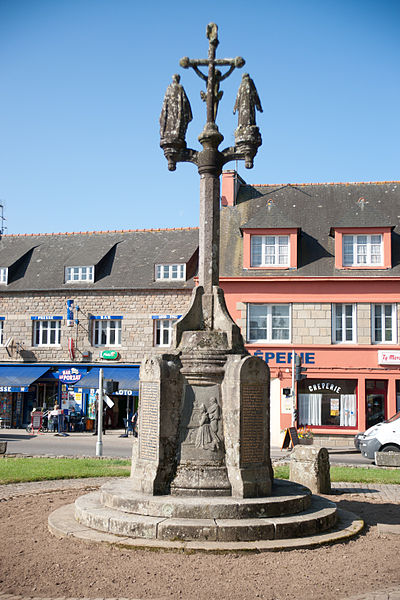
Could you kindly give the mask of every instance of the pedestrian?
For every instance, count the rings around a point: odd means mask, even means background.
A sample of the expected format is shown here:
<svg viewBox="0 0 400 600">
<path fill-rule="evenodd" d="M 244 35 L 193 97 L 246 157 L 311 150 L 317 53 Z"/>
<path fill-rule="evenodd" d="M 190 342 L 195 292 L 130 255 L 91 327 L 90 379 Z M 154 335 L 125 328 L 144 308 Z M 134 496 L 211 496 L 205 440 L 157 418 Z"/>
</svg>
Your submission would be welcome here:
<svg viewBox="0 0 400 600">
<path fill-rule="evenodd" d="M 59 410 L 59 406 L 56 402 L 53 409 L 50 413 L 50 421 L 49 425 L 50 431 L 54 432 L 57 429 L 58 432 L 58 422 Z"/>
<path fill-rule="evenodd" d="M 136 410 L 132 417 L 131 421 L 132 425 L 132 432 L 134 437 L 138 437 L 138 429 L 137 427 L 138 413 Z"/>
</svg>

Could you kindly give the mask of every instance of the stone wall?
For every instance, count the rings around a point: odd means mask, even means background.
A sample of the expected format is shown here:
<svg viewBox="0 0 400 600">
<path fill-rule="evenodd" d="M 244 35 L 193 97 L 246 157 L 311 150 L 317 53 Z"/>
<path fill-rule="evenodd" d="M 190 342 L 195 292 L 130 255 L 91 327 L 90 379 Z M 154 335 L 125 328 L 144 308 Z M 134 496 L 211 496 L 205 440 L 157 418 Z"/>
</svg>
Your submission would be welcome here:
<svg viewBox="0 0 400 600">
<path fill-rule="evenodd" d="M 294 344 L 331 344 L 331 304 L 327 303 L 294 303 L 292 309 L 292 340 Z"/>
<path fill-rule="evenodd" d="M 292 334 L 291 343 L 301 345 L 332 344 L 332 307 L 331 303 L 292 303 Z M 371 311 L 372 305 L 369 303 L 357 303 L 356 319 L 357 335 L 356 344 L 372 344 L 371 317 Z M 236 308 L 240 313 L 240 317 L 237 321 L 243 336 L 247 340 L 247 304 L 244 302 L 236 302 Z M 400 318 L 397 319 L 398 335 L 400 341 Z M 400 305 L 397 305 L 397 313 L 399 316 Z"/>
<path fill-rule="evenodd" d="M 67 295 L 59 292 L 21 294 L 10 296 L 1 296 L 0 315 L 4 317 L 4 341 L 11 337 L 23 347 L 22 355 L 16 354 L 10 357 L 4 347 L 0 347 L 0 362 L 70 362 L 68 350 L 68 338 L 73 337 L 76 349 L 76 361 L 82 360 L 81 352 L 91 351 L 90 362 L 100 361 L 100 352 L 103 348 L 92 346 L 92 324 L 91 315 L 119 315 L 123 316 L 122 325 L 121 346 L 116 347 L 121 356 L 119 363 L 140 362 L 144 353 L 153 351 L 166 352 L 166 347 L 154 348 L 154 322 L 151 315 L 164 314 L 184 314 L 189 306 L 192 290 L 150 290 L 132 291 L 86 292 L 78 290 Z M 49 346 L 37 347 L 33 345 L 33 323 L 30 316 L 57 315 L 64 316 L 61 325 L 61 346 Z M 79 305 L 79 325 L 71 327 L 66 326 L 66 298 L 74 298 L 75 305 Z"/>
</svg>

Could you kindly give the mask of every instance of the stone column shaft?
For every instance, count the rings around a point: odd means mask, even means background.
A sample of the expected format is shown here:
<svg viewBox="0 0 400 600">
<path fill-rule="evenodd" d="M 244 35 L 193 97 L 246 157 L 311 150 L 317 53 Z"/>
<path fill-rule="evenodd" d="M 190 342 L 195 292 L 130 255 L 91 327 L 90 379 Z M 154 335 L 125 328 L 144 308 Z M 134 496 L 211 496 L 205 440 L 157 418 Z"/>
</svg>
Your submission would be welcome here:
<svg viewBox="0 0 400 600">
<path fill-rule="evenodd" d="M 199 285 L 204 287 L 203 307 L 206 327 L 212 329 L 213 327 L 213 287 L 219 285 L 219 225 L 220 215 L 219 210 L 220 188 L 219 177 L 209 173 L 203 173 L 200 177 L 200 221 L 201 225 L 199 235 Z"/>
</svg>

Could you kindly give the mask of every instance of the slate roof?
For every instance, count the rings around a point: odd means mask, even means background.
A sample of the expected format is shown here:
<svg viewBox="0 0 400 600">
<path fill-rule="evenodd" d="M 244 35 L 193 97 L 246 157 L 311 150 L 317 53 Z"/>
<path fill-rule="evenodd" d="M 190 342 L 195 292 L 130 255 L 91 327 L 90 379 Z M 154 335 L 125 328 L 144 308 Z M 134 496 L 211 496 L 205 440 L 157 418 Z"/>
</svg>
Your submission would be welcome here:
<svg viewBox="0 0 400 600">
<path fill-rule="evenodd" d="M 0 293 L 23 291 L 69 290 L 158 289 L 191 289 L 194 285 L 193 277 L 197 272 L 198 228 L 171 229 L 91 232 L 27 235 L 3 235 L 0 240 L 0 267 L 14 265 L 9 272 L 9 284 L 0 286 Z M 170 264 L 187 263 L 187 281 L 155 281 L 155 264 Z M 87 266 L 95 264 L 95 282 L 64 283 L 64 274 L 65 266 Z"/>
<path fill-rule="evenodd" d="M 365 277 L 400 276 L 400 182 L 369 182 L 363 183 L 302 184 L 274 185 L 242 185 L 239 190 L 236 205 L 223 207 L 221 211 L 221 256 L 220 275 L 227 277 L 257 277 L 261 276 L 296 277 L 300 276 L 315 277 Z M 335 270 L 334 237 L 330 234 L 333 227 L 392 227 L 392 270 L 363 269 Z M 240 230 L 245 226 L 264 228 L 299 227 L 298 268 L 292 270 L 258 269 L 256 271 L 243 269 L 243 238 Z"/>
</svg>

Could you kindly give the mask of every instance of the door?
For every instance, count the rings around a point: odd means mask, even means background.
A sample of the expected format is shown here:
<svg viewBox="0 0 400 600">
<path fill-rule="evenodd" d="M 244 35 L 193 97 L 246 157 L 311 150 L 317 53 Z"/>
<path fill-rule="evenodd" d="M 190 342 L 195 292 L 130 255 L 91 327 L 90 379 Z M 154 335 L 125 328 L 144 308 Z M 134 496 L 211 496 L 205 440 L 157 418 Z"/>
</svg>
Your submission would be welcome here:
<svg viewBox="0 0 400 600">
<path fill-rule="evenodd" d="M 366 429 L 367 429 L 386 419 L 387 384 L 387 380 L 366 380 Z"/>
</svg>

